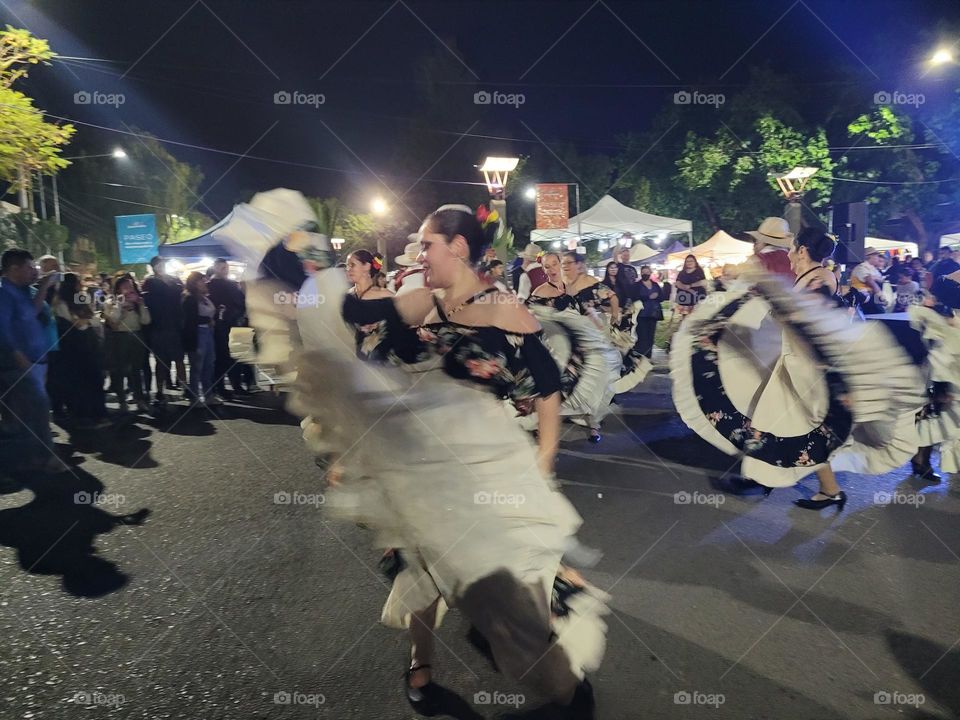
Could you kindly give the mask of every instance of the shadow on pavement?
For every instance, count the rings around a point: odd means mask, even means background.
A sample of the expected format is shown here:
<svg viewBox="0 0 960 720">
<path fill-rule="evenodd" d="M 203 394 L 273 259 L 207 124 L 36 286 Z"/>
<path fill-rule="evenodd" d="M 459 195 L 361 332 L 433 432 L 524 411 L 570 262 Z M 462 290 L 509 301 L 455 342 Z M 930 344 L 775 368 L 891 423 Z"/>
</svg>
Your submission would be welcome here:
<svg viewBox="0 0 960 720">
<path fill-rule="evenodd" d="M 950 709 L 956 716 L 960 716 L 960 649 L 954 646 L 947 648 L 926 639 L 894 630 L 887 630 L 886 635 L 887 642 L 898 663 L 923 689 L 926 697 Z"/>
<path fill-rule="evenodd" d="M 141 525 L 149 514 L 149 510 L 141 509 L 128 515 L 114 515 L 103 508 L 121 506 L 123 497 L 103 494 L 104 486 L 98 479 L 79 468 L 73 468 L 71 472 L 40 476 L 13 476 L 21 487 L 34 493 L 33 499 L 25 505 L 0 511 L 0 544 L 16 550 L 19 564 L 27 573 L 62 576 L 64 591 L 78 597 L 100 597 L 120 589 L 128 582 L 128 577 L 114 563 L 99 556 L 95 547 L 95 536 L 107 533 L 121 525 Z"/>
<path fill-rule="evenodd" d="M 158 463 L 149 455 L 153 444 L 148 438 L 151 434 L 150 430 L 134 425 L 138 418 L 131 416 L 123 419 L 113 427 L 94 431 L 78 429 L 70 430 L 69 442 L 75 450 L 81 453 L 94 455 L 102 462 L 129 468 L 151 468 L 158 467 Z"/>
</svg>

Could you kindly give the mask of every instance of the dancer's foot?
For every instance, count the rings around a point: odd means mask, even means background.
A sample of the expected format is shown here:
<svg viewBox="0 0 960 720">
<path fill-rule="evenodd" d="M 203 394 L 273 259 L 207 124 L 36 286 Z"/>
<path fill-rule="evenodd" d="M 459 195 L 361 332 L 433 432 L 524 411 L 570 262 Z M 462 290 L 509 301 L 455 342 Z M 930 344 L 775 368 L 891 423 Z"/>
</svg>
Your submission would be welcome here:
<svg viewBox="0 0 960 720">
<path fill-rule="evenodd" d="M 795 505 L 804 509 L 820 510 L 831 505 L 838 505 L 838 511 L 842 511 L 847 499 L 846 495 L 841 489 L 836 495 L 831 495 L 821 492 L 819 492 L 810 498 L 802 498 L 795 501 Z"/>
<path fill-rule="evenodd" d="M 439 714 L 440 710 L 438 701 L 439 697 L 439 688 L 431 682 L 431 666 L 427 664 L 418 664 L 414 663 L 404 674 L 404 683 L 407 700 L 411 706 L 417 713 L 428 717 Z"/>
<path fill-rule="evenodd" d="M 578 684 L 572 701 L 567 705 L 552 703 L 524 712 L 512 712 L 499 715 L 497 720 L 593 720 L 595 705 L 593 690 L 588 680 L 584 679 Z"/>
<path fill-rule="evenodd" d="M 589 441 L 594 444 L 597 444 L 601 442 L 602 436 L 598 428 L 591 428 L 589 437 Z"/>
</svg>

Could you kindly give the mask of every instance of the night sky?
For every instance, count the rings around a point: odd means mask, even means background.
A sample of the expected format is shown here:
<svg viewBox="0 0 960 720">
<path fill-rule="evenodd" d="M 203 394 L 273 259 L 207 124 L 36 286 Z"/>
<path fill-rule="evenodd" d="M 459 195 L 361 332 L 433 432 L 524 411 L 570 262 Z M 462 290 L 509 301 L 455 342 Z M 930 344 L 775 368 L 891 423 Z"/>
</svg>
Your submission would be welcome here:
<svg viewBox="0 0 960 720">
<path fill-rule="evenodd" d="M 168 144 L 175 157 L 203 168 L 207 206 L 220 215 L 254 191 L 282 185 L 316 196 L 337 195 L 359 206 L 386 192 L 380 180 L 400 192 L 416 181 L 480 181 L 477 171 L 441 160 L 452 145 L 479 161 L 488 154 L 542 155 L 555 142 L 572 142 L 584 153 L 610 151 L 617 133 L 646 130 L 655 113 L 681 88 L 734 94 L 752 66 L 766 64 L 780 72 L 792 71 L 827 94 L 852 81 L 874 90 L 915 88 L 933 97 L 952 89 L 939 78 L 917 79 L 915 49 L 938 43 L 938 26 L 960 23 L 960 4 L 954 0 L 786 0 L 727 1 L 669 0 L 574 2 L 431 2 L 420 0 L 341 2 L 195 0 L 2 0 L 0 16 L 5 23 L 29 29 L 67 58 L 34 70 L 22 88 L 51 114 L 116 130 L 138 127 L 166 140 L 291 163 L 284 164 Z M 417 79 L 416 68 L 427 54 L 439 57 L 449 78 L 442 88 L 445 111 L 424 118 L 428 87 Z M 81 125 L 67 155 L 103 152 L 133 139 L 111 131 Z M 397 159 L 414 122 L 425 128 L 420 135 L 441 162 L 411 168 Z M 477 90 L 524 94 L 520 108 L 473 104 Z M 126 102 L 118 108 L 74 103 L 75 92 L 123 93 Z M 274 104 L 275 92 L 323 93 L 325 102 L 319 107 Z M 662 142 L 681 144 L 685 133 L 680 127 Z M 457 201 L 457 185 L 448 184 L 450 201 Z"/>
</svg>

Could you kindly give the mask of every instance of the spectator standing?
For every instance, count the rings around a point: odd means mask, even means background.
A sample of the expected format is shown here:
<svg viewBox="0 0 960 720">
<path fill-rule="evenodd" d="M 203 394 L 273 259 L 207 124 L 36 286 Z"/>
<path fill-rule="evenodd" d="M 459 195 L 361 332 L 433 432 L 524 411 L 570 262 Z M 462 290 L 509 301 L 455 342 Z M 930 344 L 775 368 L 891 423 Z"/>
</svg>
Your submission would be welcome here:
<svg viewBox="0 0 960 720">
<path fill-rule="evenodd" d="M 797 277 L 792 270 L 788 254 L 793 245 L 794 235 L 789 229 L 789 225 L 785 219 L 777 217 L 766 217 L 757 230 L 746 232 L 754 241 L 754 256 L 761 266 L 769 272 L 788 278 L 792 283 Z"/>
<path fill-rule="evenodd" d="M 5 251 L 0 258 L 0 365 L 0 391 L 3 395 L 3 438 L 0 442 L 0 458 L 4 467 L 53 473 L 64 470 L 65 466 L 55 453 L 49 424 L 50 406 L 45 386 L 45 366 L 48 343 L 46 331 L 41 322 L 31 287 L 38 277 L 33 257 L 28 251 L 16 248 Z M 53 277 L 48 275 L 37 287 L 38 295 L 44 295 Z"/>
<path fill-rule="evenodd" d="M 156 360 L 156 387 L 155 404 L 162 406 L 168 401 L 165 392 L 173 389 L 172 374 L 172 367 L 176 365 L 178 381 L 185 383 L 187 378 L 184 361 L 184 352 L 182 342 L 183 323 L 182 310 L 183 285 L 178 279 L 166 273 L 164 258 L 157 256 L 150 261 L 154 273 L 143 282 L 144 301 L 150 313 L 151 323 L 149 338 L 149 347 Z"/>
<path fill-rule="evenodd" d="M 891 275 L 890 279 L 895 283 L 894 287 L 896 295 L 896 304 L 893 312 L 906 312 L 910 305 L 916 304 L 922 297 L 919 283 L 913 279 L 910 269 L 905 266 L 901 265 L 898 271 Z"/>
<path fill-rule="evenodd" d="M 121 412 L 127 411 L 127 390 L 131 392 L 138 411 L 144 412 L 148 410 L 142 379 L 142 369 L 147 349 L 143 329 L 151 323 L 151 316 L 135 281 L 129 274 L 119 274 L 114 281 L 112 295 L 104 303 L 103 315 L 107 328 L 105 347 L 111 379 L 111 389 L 116 393 Z"/>
<path fill-rule="evenodd" d="M 640 280 L 632 286 L 632 300 L 641 302 L 642 306 L 637 313 L 635 326 L 637 339 L 634 348 L 634 352 L 651 359 L 657 323 L 664 318 L 661 303 L 664 298 L 663 290 L 652 278 L 652 269 L 648 264 L 640 267 Z"/>
<path fill-rule="evenodd" d="M 880 268 L 883 262 L 882 254 L 874 248 L 868 246 L 864 251 L 864 261 L 857 265 L 851 273 L 850 284 L 851 288 L 858 293 L 861 308 L 865 314 L 877 314 L 883 312 L 882 304 L 877 302 L 881 298 L 883 278 Z"/>
<path fill-rule="evenodd" d="M 207 283 L 209 298 L 217 310 L 216 321 L 214 328 L 215 360 L 214 375 L 214 389 L 221 397 L 227 397 L 225 377 L 229 378 L 233 393 L 242 393 L 241 368 L 229 355 L 229 340 L 231 328 L 243 325 L 246 313 L 245 298 L 239 283 L 229 278 L 229 265 L 226 259 L 218 257 L 213 266 L 213 276 Z"/>
<path fill-rule="evenodd" d="M 55 312 L 60 338 L 59 351 L 65 376 L 65 401 L 68 412 L 78 429 L 101 429 L 110 425 L 107 419 L 104 386 L 103 327 L 92 308 L 92 297 L 88 298 L 82 290 L 79 277 L 72 273 L 66 273 L 60 286 Z"/>
<path fill-rule="evenodd" d="M 951 274 L 960 269 L 960 264 L 953 257 L 953 250 L 948 246 L 944 246 L 939 249 L 939 259 L 930 268 L 930 272 L 932 277 L 932 281 L 936 281 L 940 277 Z"/>
<path fill-rule="evenodd" d="M 398 294 L 409 292 L 414 289 L 425 287 L 425 281 L 424 270 L 419 261 L 421 246 L 416 234 L 410 234 L 407 239 L 414 238 L 411 242 L 407 243 L 404 249 L 404 254 L 395 258 L 395 264 L 401 268 L 394 277 L 392 290 Z"/>
<path fill-rule="evenodd" d="M 681 318 L 681 323 L 685 316 L 691 313 L 696 306 L 707 294 L 708 283 L 706 276 L 695 255 L 689 253 L 685 258 L 683 267 L 677 276 L 675 284 L 677 289 L 676 298 L 677 311 Z"/>
<path fill-rule="evenodd" d="M 516 288 L 517 295 L 520 299 L 525 301 L 535 289 L 548 280 L 546 274 L 538 259 L 541 250 L 535 244 L 531 243 L 526 246 L 521 256 L 523 260 L 522 269 Z"/>
<path fill-rule="evenodd" d="M 214 406 L 222 404 L 215 394 L 213 385 L 215 361 L 214 327 L 216 320 L 216 308 L 208 296 L 208 290 L 203 273 L 191 272 L 187 279 L 185 296 L 183 302 L 183 347 L 190 359 L 189 394 L 193 402 L 207 406 Z"/>
</svg>

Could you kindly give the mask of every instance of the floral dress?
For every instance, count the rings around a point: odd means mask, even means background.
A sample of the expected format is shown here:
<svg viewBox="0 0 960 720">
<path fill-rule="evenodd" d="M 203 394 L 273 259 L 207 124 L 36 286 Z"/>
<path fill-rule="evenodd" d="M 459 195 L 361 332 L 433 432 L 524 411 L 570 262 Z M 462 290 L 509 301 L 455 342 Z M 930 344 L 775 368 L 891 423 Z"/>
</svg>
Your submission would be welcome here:
<svg viewBox="0 0 960 720">
<path fill-rule="evenodd" d="M 349 323 L 354 331 L 357 358 L 378 363 L 384 363 L 388 361 L 390 353 L 390 349 L 386 341 L 387 331 L 387 324 L 385 320 L 362 324 L 358 323 Z M 351 290 L 352 296 L 362 301 L 362 293 L 359 297 Z"/>
<path fill-rule="evenodd" d="M 585 358 L 581 350 L 576 344 L 572 344 L 569 357 L 561 373 L 561 393 L 565 400 L 570 396 L 583 373 L 585 362 Z M 526 304 L 547 307 L 560 311 L 572 309 L 581 314 L 580 305 L 573 296 L 566 294 L 555 297 L 547 297 L 532 295 L 527 298 Z M 552 283 L 547 283 L 554 287 Z"/>
<path fill-rule="evenodd" d="M 484 386 L 499 398 L 510 401 L 521 415 L 531 414 L 535 398 L 549 395 L 561 389 L 561 378 L 556 364 L 541 339 L 540 333 L 524 334 L 509 332 L 493 326 L 473 326 L 460 324 L 449 320 L 435 297 L 435 304 L 441 319 L 437 322 L 425 324 L 417 328 L 417 335 L 427 359 L 431 357 L 442 363 L 445 373 L 451 377 Z M 470 304 L 484 295 L 497 290 L 492 288 L 469 299 L 466 304 Z"/>
</svg>

